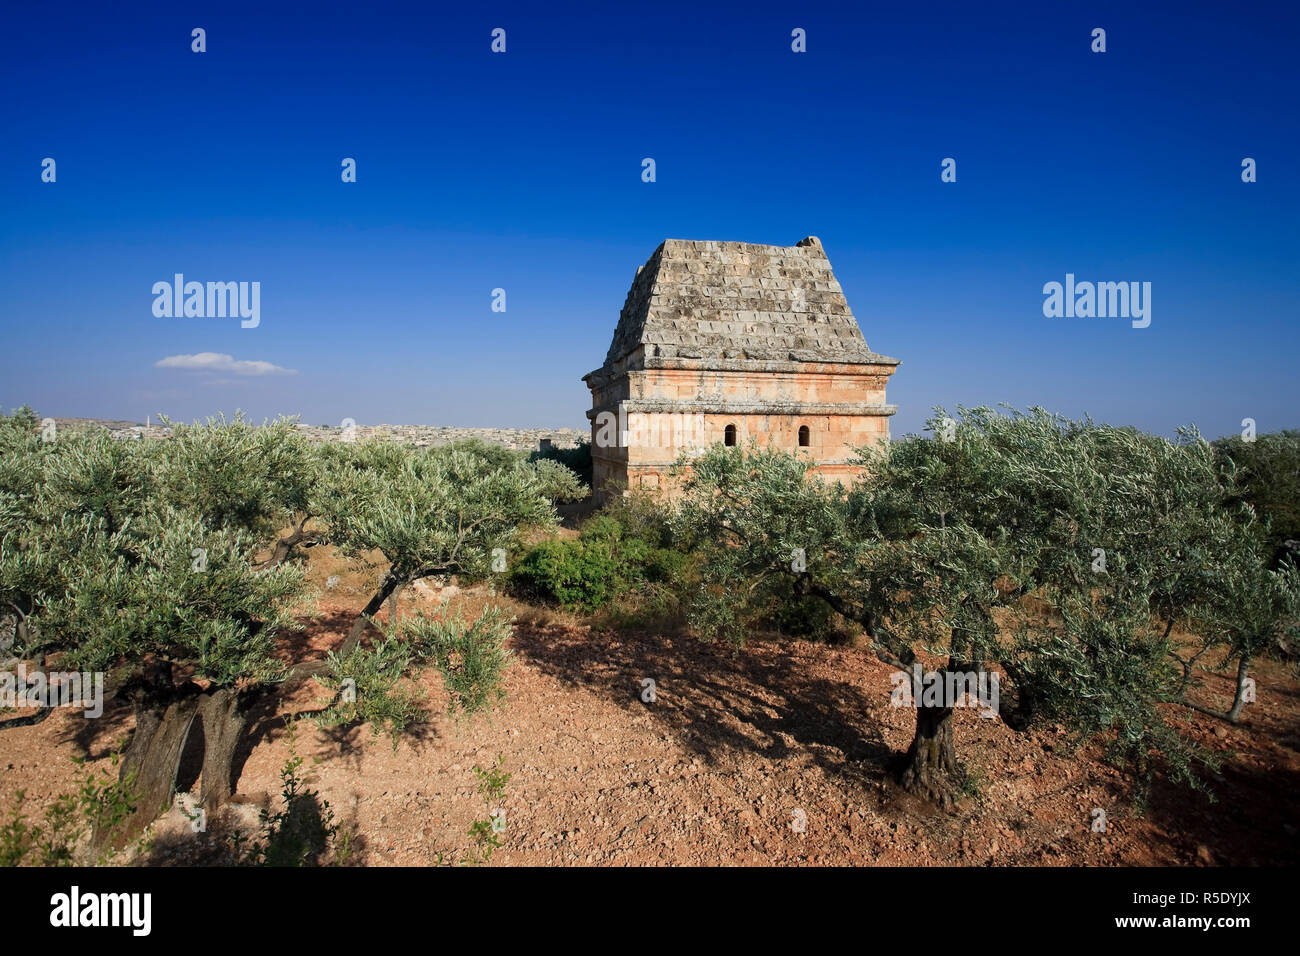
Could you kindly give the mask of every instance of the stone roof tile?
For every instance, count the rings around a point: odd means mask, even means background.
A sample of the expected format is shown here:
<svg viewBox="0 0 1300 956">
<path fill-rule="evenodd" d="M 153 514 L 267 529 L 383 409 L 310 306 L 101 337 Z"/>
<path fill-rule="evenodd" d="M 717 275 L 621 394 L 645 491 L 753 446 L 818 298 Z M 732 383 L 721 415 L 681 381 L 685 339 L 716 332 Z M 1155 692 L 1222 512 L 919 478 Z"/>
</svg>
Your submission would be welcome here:
<svg viewBox="0 0 1300 956">
<path fill-rule="evenodd" d="M 637 272 L 619 319 L 604 367 L 609 368 L 641 345 L 654 345 L 658 355 L 695 353 L 704 358 L 788 356 L 797 351 L 802 361 L 867 363 L 884 359 L 869 350 L 818 238 L 811 236 L 788 248 L 736 242 L 666 239 Z"/>
</svg>

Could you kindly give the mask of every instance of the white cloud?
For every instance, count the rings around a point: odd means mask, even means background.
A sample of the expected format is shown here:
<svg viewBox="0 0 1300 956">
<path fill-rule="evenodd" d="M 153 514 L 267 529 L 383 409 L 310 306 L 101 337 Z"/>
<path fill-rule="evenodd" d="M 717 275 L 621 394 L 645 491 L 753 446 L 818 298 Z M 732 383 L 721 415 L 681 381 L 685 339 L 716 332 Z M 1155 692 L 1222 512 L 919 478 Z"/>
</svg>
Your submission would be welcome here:
<svg viewBox="0 0 1300 956">
<path fill-rule="evenodd" d="M 296 374 L 295 370 L 281 367 L 268 362 L 257 360 L 236 360 L 229 354 L 209 352 L 202 352 L 194 354 L 183 354 L 166 357 L 154 363 L 158 368 L 173 368 L 213 372 L 222 372 L 242 376 L 260 376 L 278 374 Z"/>
</svg>

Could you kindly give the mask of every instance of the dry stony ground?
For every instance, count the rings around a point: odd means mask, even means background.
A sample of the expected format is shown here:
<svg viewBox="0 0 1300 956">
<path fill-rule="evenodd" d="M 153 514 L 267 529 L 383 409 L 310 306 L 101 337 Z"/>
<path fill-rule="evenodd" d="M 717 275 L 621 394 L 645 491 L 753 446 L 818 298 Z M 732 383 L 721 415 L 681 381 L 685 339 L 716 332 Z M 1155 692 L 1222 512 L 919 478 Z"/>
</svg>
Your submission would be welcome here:
<svg viewBox="0 0 1300 956">
<path fill-rule="evenodd" d="M 957 751 L 979 783 L 954 812 L 939 811 L 898 790 L 887 766 L 911 741 L 912 713 L 889 707 L 889 668 L 859 649 L 785 640 L 758 640 L 740 652 L 683 637 L 594 631 L 575 621 L 519 605 L 506 698 L 491 714 L 460 722 L 448 717 L 440 677 L 432 671 L 421 680 L 430 718 L 396 745 L 364 727 L 329 732 L 301 723 L 296 746 L 312 783 L 355 837 L 355 862 L 371 865 L 422 865 L 459 859 L 469 847 L 468 828 L 486 812 L 471 768 L 504 761 L 506 830 L 491 865 L 1103 865 L 1294 864 L 1300 856 L 1292 796 L 1300 782 L 1299 687 L 1287 669 L 1267 661 L 1256 670 L 1260 696 L 1238 728 L 1185 712 L 1173 714 L 1196 738 L 1226 758 L 1214 786 L 1218 801 L 1158 784 L 1145 815 L 1134 810 L 1125 782 L 1090 748 L 1072 754 L 1065 735 L 1050 727 L 1023 736 L 970 710 L 957 712 Z M 30 809 L 75 789 L 81 774 L 72 757 L 87 754 L 90 767 L 109 768 L 109 755 L 131 729 L 130 711 L 112 705 L 98 722 L 60 711 L 41 725 L 0 733 L 0 813 L 7 813 L 18 787 L 28 791 Z M 279 773 L 289 754 L 284 715 L 319 707 L 327 695 L 313 684 L 279 707 L 256 714 L 231 813 L 247 822 L 279 791 Z M 318 559 L 312 577 L 340 574 L 288 654 L 300 659 L 337 644 L 365 597 L 366 578 Z M 186 863 L 196 859 L 195 839 L 176 808 L 157 825 L 150 863 Z M 471 612 L 493 597 L 462 593 L 449 604 Z M 406 596 L 402 611 L 436 606 L 428 592 Z M 1090 830 L 1095 806 L 1108 812 L 1106 833 Z M 642 679 L 656 681 L 656 702 L 641 701 Z M 1229 681 L 1212 677 L 1211 691 L 1227 697 Z M 804 833 L 792 828 L 796 810 L 807 818 Z"/>
</svg>

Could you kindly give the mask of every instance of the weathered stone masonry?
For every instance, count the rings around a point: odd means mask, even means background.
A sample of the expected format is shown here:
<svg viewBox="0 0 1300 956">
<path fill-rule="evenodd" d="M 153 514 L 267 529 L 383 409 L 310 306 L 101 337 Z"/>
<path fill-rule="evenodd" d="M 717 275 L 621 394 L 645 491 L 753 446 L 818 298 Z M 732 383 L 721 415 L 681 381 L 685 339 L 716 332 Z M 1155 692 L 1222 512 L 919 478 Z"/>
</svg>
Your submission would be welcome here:
<svg viewBox="0 0 1300 956">
<path fill-rule="evenodd" d="M 709 241 L 666 240 L 636 273 L 604 364 L 583 378 L 592 392 L 593 484 L 599 497 L 611 481 L 627 487 L 668 488 L 670 470 L 683 446 L 729 441 L 779 447 L 809 456 L 823 475 L 847 479 L 855 474 L 854 448 L 889 438 L 888 419 L 897 409 L 885 401 L 885 384 L 900 362 L 869 350 L 818 238 L 809 236 L 792 247 Z M 600 427 L 609 420 L 608 412 L 621 422 L 617 429 Z"/>
</svg>

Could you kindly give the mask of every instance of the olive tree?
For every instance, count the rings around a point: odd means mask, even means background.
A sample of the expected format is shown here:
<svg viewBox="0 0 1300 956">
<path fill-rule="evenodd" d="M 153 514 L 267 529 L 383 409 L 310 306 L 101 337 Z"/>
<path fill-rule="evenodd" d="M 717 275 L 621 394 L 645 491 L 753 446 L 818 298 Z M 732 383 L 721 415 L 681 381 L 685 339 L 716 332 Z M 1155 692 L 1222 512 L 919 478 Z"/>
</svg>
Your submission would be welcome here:
<svg viewBox="0 0 1300 956">
<path fill-rule="evenodd" d="M 235 746 L 243 728 L 246 697 L 283 671 L 275 655 L 277 633 L 290 626 L 303 594 L 301 569 L 288 565 L 260 571 L 255 562 L 273 519 L 293 506 L 291 496 L 263 489 L 235 453 L 252 431 L 243 422 L 212 424 L 172 443 L 115 440 L 104 429 L 67 429 L 41 434 L 34 443 L 22 436 L 31 424 L 11 415 L 5 424 L 6 446 L 0 460 L 0 588 L 19 621 L 16 653 L 76 670 L 111 674 L 109 690 L 132 700 L 136 724 L 120 770 L 138 792 L 140 812 L 130 828 L 146 824 L 170 798 L 183 748 L 196 715 L 203 721 L 205 742 L 202 788 L 204 802 L 215 806 L 230 793 Z M 256 441 L 263 448 L 286 439 L 288 424 L 269 427 Z M 9 722 L 6 727 L 43 719 L 50 711 L 43 707 L 33 718 Z"/>
<path fill-rule="evenodd" d="M 759 612 L 764 581 L 775 575 L 793 577 L 796 593 L 813 595 L 860 625 L 877 656 L 906 673 L 925 655 L 938 659 L 934 687 L 971 690 L 995 668 L 1000 679 L 999 712 L 1017 730 L 1041 720 L 1064 722 L 1082 738 L 1105 735 L 1116 758 L 1150 776 L 1152 753 L 1160 753 L 1173 776 L 1193 782 L 1193 765 L 1205 757 L 1163 719 L 1158 704 L 1183 702 L 1187 688 L 1186 659 L 1171 635 L 1174 618 L 1199 627 L 1200 643 L 1238 640 L 1218 626 L 1235 615 L 1246 629 L 1275 626 L 1294 592 L 1294 578 L 1277 578 L 1277 599 L 1261 607 L 1261 580 L 1242 577 L 1236 598 L 1220 595 L 1216 576 L 1205 573 L 1248 537 L 1249 509 L 1234 514 L 1212 450 L 1191 431 L 1172 442 L 1129 429 L 1066 420 L 1038 409 L 1007 415 L 976 408 L 951 419 L 941 409 L 928 423 L 935 437 L 910 437 L 862 453 L 867 476 L 846 491 L 807 474 L 808 464 L 781 452 L 721 448 L 690 460 L 678 522 L 684 535 L 707 553 L 691 616 L 701 632 L 740 638 Z M 953 708 L 962 702 L 950 692 L 915 700 L 916 729 L 899 774 L 904 786 L 948 803 L 961 780 L 952 733 Z M 1265 621 L 1247 626 L 1252 607 Z"/>
<path fill-rule="evenodd" d="M 376 590 L 359 614 L 340 652 L 346 654 L 358 644 L 369 622 L 392 593 L 425 576 L 456 574 L 482 576 L 503 569 L 521 534 L 530 528 L 552 526 L 557 519 L 548 496 L 548 477 L 520 457 L 495 460 L 465 448 L 419 450 L 373 440 L 355 445 L 330 446 L 330 457 L 315 498 L 315 509 L 326 529 L 323 536 L 345 556 L 357 557 L 378 550 L 389 562 Z"/>
<path fill-rule="evenodd" d="M 113 675 L 109 689 L 132 700 L 136 723 L 120 772 L 137 789 L 140 810 L 126 829 L 139 830 L 170 799 L 183 750 L 196 717 L 204 730 L 201 801 L 213 809 L 232 793 L 235 752 L 254 702 L 313 676 L 336 689 L 349 668 L 369 677 L 365 707 L 350 710 L 352 720 L 380 714 L 388 688 L 412 665 L 429 660 L 445 672 L 454 700 L 468 712 L 491 701 L 506 661 L 509 626 L 497 613 L 474 623 L 417 621 L 373 650 L 360 645 L 366 623 L 394 589 L 428 573 L 486 574 L 525 528 L 554 521 L 550 498 L 570 487 L 564 476 L 484 445 L 423 451 L 378 443 L 313 447 L 286 418 L 256 428 L 241 417 L 173 426 L 169 439 L 120 441 L 99 428 L 47 430 L 28 409 L 0 418 L 0 594 L 15 655 Z M 307 594 L 298 546 L 327 540 L 349 555 L 379 549 L 391 563 L 378 590 L 343 643 L 323 661 L 283 664 L 279 637 L 306 611 Z M 0 727 L 30 724 L 49 715 L 46 707 Z"/>
</svg>

